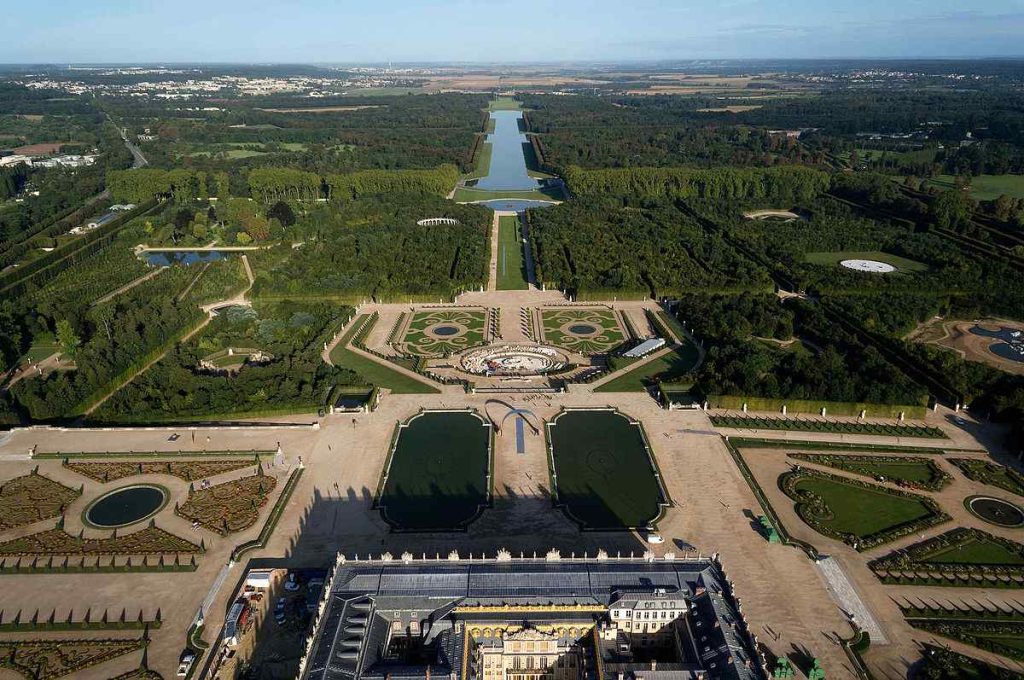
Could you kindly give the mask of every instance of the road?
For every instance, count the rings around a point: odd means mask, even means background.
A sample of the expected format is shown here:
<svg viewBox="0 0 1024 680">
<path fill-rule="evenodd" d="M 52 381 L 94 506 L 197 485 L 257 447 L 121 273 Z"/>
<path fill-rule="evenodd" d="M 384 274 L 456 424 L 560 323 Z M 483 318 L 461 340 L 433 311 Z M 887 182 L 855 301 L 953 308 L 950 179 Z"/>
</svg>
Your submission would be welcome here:
<svg viewBox="0 0 1024 680">
<path fill-rule="evenodd" d="M 126 132 L 126 128 L 118 127 L 111 117 L 107 114 L 108 120 L 117 127 L 126 146 L 133 156 L 133 168 L 140 168 L 149 165 L 148 161 L 142 153 L 138 146 L 131 142 L 128 137 Z"/>
</svg>

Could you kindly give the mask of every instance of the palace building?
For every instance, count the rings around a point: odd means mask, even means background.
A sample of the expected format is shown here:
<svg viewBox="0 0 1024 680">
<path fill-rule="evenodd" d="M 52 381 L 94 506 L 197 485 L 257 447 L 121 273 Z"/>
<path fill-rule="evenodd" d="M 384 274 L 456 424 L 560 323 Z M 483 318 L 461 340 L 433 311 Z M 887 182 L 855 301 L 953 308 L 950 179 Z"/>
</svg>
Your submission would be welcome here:
<svg viewBox="0 0 1024 680">
<path fill-rule="evenodd" d="M 759 680 L 766 676 L 761 658 L 717 559 L 641 559 L 627 558 L 563 559 L 554 551 L 545 558 L 515 559 L 505 553 L 497 559 L 461 559 L 413 560 L 411 555 L 353 562 L 340 558 L 325 594 L 302 664 L 302 680 L 609 680 Z"/>
</svg>

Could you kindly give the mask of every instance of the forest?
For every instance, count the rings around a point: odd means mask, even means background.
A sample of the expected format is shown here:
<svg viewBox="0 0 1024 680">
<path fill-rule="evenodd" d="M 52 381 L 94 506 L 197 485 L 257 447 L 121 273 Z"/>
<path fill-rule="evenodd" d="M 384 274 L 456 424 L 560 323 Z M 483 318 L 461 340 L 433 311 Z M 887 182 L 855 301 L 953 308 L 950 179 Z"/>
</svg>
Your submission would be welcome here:
<svg viewBox="0 0 1024 680">
<path fill-rule="evenodd" d="M 307 242 L 300 248 L 284 247 L 253 255 L 258 272 L 252 295 L 258 298 L 333 299 L 356 301 L 370 297 L 381 300 L 411 296 L 430 299 L 449 298 L 460 291 L 477 288 L 485 282 L 489 250 L 488 242 L 491 212 L 483 207 L 457 204 L 431 196 L 393 195 L 317 204 L 293 227 L 306 235 Z M 460 224 L 441 228 L 418 226 L 416 221 L 430 217 L 454 217 Z"/>
<path fill-rule="evenodd" d="M 528 211 L 531 243 L 536 260 L 538 278 L 548 286 L 568 291 L 572 295 L 592 296 L 598 294 L 639 297 L 646 296 L 659 297 L 674 296 L 684 291 L 770 290 L 772 282 L 764 270 L 729 246 L 719 235 L 705 232 L 696 221 L 670 203 L 652 204 L 646 208 L 627 208 L 570 202 L 558 207 Z"/>
<path fill-rule="evenodd" d="M 798 301 L 780 302 L 774 295 L 739 296 L 685 295 L 678 302 L 677 315 L 705 344 L 707 354 L 694 379 L 694 389 L 701 395 L 746 395 L 759 397 L 907 405 L 923 404 L 928 392 L 882 356 L 875 347 L 864 344 L 825 317 L 814 305 Z"/>
</svg>

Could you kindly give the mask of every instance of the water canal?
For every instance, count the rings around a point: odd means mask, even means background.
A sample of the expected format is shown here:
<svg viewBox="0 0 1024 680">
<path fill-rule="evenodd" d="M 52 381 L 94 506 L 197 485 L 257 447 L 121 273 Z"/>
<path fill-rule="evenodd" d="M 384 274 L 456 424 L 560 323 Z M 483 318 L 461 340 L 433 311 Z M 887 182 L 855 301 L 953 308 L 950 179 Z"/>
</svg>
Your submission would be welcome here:
<svg viewBox="0 0 1024 680">
<path fill-rule="evenodd" d="M 524 147 L 530 143 L 522 130 L 523 124 L 523 116 L 521 111 L 514 110 L 490 111 L 490 118 L 495 121 L 494 132 L 488 135 L 486 142 L 491 145 L 491 154 L 488 174 L 476 183 L 475 188 L 490 191 L 525 190 L 538 189 L 539 181 L 529 176 Z"/>
</svg>

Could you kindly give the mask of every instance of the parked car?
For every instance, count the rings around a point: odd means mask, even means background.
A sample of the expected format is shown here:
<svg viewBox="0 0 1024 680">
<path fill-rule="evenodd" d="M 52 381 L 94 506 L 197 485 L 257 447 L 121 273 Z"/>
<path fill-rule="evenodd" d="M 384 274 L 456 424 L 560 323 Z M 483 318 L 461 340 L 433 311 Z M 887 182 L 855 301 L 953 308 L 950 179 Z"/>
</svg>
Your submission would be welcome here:
<svg viewBox="0 0 1024 680">
<path fill-rule="evenodd" d="M 177 671 L 177 676 L 182 677 L 186 676 L 189 672 L 196 659 L 196 654 L 191 650 L 186 649 L 182 653 L 179 659 L 179 665 Z"/>
<path fill-rule="evenodd" d="M 180 437 L 179 433 L 174 433 L 169 436 L 167 441 L 172 442 L 173 442 L 177 441 Z"/>
<path fill-rule="evenodd" d="M 286 581 L 283 586 L 285 591 L 293 592 L 299 590 L 300 585 L 296 577 L 295 573 L 289 573 Z"/>
<path fill-rule="evenodd" d="M 281 596 L 276 602 L 274 613 L 274 619 L 279 624 L 284 624 L 287 618 L 286 612 L 287 598 Z"/>
<path fill-rule="evenodd" d="M 647 533 L 646 539 L 649 544 L 663 544 L 665 539 L 660 535 L 655 533 Z"/>
</svg>

